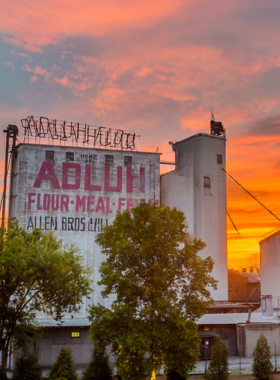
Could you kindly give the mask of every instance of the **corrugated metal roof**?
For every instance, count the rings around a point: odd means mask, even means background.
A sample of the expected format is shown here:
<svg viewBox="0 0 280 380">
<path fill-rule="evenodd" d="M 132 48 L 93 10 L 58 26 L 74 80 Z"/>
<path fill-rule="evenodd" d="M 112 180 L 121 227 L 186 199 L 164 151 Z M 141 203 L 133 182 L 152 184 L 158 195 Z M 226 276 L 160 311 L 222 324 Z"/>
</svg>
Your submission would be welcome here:
<svg viewBox="0 0 280 380">
<path fill-rule="evenodd" d="M 200 325 L 202 325 L 207 324 L 205 325 L 230 324 L 245 323 L 248 319 L 248 313 L 226 313 L 222 314 L 206 314 L 196 322 Z M 257 313 L 252 313 L 251 316 L 250 321 L 253 323 L 279 323 L 277 317 L 275 316 L 272 318 L 263 318 L 261 312 L 255 312 Z"/>
<path fill-rule="evenodd" d="M 223 314 L 206 314 L 196 322 L 201 325 L 225 325 L 230 324 L 245 323 L 248 319 L 248 313 L 225 313 Z M 53 320 L 55 319 L 48 318 L 44 319 L 36 319 L 40 326 L 45 327 L 90 327 L 91 324 L 87 318 L 75 318 L 73 319 L 69 318 L 65 318 L 60 322 Z M 279 323 L 278 317 L 274 316 L 273 318 L 263 318 L 261 312 L 255 312 L 251 314 L 250 322 L 255 323 Z"/>
<path fill-rule="evenodd" d="M 72 318 L 74 319 L 68 318 L 64 318 L 60 321 L 56 321 L 56 320 L 49 318 L 45 318 L 47 319 L 37 319 L 38 324 L 43 327 L 89 327 L 91 324 L 87 318 Z"/>
</svg>

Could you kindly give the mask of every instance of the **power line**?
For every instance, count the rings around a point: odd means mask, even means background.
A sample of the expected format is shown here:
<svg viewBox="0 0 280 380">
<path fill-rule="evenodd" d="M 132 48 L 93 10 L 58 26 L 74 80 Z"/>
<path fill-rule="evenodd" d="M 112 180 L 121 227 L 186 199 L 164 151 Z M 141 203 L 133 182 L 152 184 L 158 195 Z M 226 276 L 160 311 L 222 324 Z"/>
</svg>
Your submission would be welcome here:
<svg viewBox="0 0 280 380">
<path fill-rule="evenodd" d="M 271 211 L 262 203 L 253 195 L 243 186 L 235 179 L 223 168 L 222 167 L 223 172 L 224 170 L 226 174 L 235 182 L 246 192 L 253 198 L 264 208 L 273 216 L 280 222 L 280 218 L 278 217 Z"/>
<path fill-rule="evenodd" d="M 237 232 L 240 238 L 242 239 L 242 237 L 239 231 L 233 221 L 227 209 L 227 214 L 233 226 Z"/>
</svg>

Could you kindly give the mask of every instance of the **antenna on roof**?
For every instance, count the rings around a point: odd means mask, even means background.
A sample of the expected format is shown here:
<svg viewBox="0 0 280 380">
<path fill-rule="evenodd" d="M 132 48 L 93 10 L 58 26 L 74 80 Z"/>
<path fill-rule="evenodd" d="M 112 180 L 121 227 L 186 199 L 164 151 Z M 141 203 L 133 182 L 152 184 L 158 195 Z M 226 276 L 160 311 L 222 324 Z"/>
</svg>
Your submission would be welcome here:
<svg viewBox="0 0 280 380">
<path fill-rule="evenodd" d="M 212 135 L 221 136 L 225 136 L 225 128 L 223 126 L 222 122 L 216 121 L 215 122 L 215 118 L 213 113 L 211 110 L 210 132 Z"/>
</svg>

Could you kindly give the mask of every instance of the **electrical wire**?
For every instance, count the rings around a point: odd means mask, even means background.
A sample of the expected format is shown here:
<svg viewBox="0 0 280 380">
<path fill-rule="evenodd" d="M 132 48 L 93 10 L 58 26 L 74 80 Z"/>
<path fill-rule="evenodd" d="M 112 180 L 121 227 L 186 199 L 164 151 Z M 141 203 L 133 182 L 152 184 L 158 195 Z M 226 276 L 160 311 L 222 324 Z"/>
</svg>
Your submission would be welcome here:
<svg viewBox="0 0 280 380">
<path fill-rule="evenodd" d="M 226 174 L 235 182 L 246 192 L 253 198 L 264 208 L 273 216 L 280 222 L 280 218 L 278 217 L 271 211 L 262 203 L 253 195 L 243 186 L 235 179 L 223 168 L 222 167 L 223 172 L 224 170 Z"/>
<path fill-rule="evenodd" d="M 233 226 L 237 232 L 240 238 L 243 239 L 243 238 L 240 233 L 238 229 L 234 223 L 227 209 L 227 214 Z"/>
</svg>

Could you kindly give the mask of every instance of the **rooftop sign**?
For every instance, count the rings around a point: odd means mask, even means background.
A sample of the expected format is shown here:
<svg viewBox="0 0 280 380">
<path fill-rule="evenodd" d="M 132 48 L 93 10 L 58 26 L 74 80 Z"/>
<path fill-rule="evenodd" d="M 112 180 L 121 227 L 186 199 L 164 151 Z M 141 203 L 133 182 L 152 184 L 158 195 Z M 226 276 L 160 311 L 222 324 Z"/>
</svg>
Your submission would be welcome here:
<svg viewBox="0 0 280 380">
<path fill-rule="evenodd" d="M 134 133 L 126 132 L 121 129 L 114 130 L 110 128 L 110 129 L 100 126 L 92 126 L 87 124 L 83 124 L 64 121 L 59 121 L 55 119 L 49 119 L 46 117 L 40 117 L 28 116 L 27 118 L 21 120 L 22 127 L 24 128 L 24 142 L 30 142 L 30 139 L 47 138 L 59 142 L 68 142 L 92 146 L 96 148 L 108 148 L 130 150 L 136 150 L 135 139 L 141 137 Z"/>
</svg>

